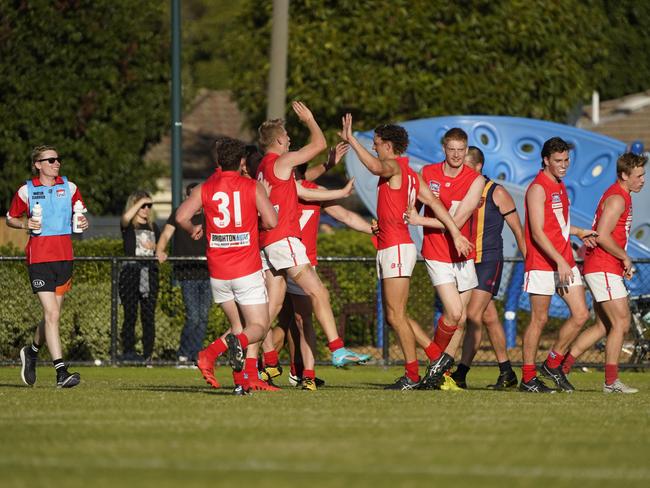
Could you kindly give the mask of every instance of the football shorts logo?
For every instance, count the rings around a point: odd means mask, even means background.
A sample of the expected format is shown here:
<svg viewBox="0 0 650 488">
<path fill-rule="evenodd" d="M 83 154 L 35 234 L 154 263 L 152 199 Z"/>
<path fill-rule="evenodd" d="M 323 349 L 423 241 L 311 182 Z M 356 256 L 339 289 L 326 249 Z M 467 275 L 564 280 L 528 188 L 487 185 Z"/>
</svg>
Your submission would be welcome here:
<svg viewBox="0 0 650 488">
<path fill-rule="evenodd" d="M 46 283 L 42 280 L 40 279 L 36 279 L 32 281 L 32 284 L 34 288 L 42 288 L 45 284 Z"/>
</svg>

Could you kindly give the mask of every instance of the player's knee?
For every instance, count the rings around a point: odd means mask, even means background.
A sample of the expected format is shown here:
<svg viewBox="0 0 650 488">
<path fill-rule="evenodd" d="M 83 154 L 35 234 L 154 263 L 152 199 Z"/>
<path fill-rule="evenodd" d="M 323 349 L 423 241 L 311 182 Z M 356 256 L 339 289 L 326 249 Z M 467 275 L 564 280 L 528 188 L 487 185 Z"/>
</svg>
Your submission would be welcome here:
<svg viewBox="0 0 650 488">
<path fill-rule="evenodd" d="M 535 312 L 531 314 L 531 316 L 530 325 L 536 328 L 542 329 L 544 326 L 548 321 L 548 313 L 546 312 Z"/>
<path fill-rule="evenodd" d="M 577 326 L 581 327 L 586 323 L 590 316 L 589 311 L 585 308 L 577 311 L 576 312 L 573 316 L 575 322 L 576 322 Z"/>
<path fill-rule="evenodd" d="M 461 310 L 452 310 L 448 311 L 445 311 L 444 315 L 444 319 L 447 324 L 451 326 L 458 326 L 463 319 L 463 314 Z"/>
<path fill-rule="evenodd" d="M 45 315 L 46 325 L 58 325 L 59 320 L 60 316 L 60 311 L 55 309 L 53 309 L 45 312 L 44 317 Z"/>
<path fill-rule="evenodd" d="M 386 319 L 392 326 L 399 325 L 407 321 L 406 312 L 402 311 L 392 308 L 387 308 L 386 313 Z"/>
</svg>

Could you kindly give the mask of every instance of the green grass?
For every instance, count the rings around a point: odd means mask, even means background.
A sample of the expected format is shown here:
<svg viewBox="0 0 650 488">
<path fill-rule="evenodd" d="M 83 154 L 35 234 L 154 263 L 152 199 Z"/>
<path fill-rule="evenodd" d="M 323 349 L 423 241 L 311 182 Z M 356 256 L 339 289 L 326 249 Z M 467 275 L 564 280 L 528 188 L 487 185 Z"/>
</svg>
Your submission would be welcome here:
<svg viewBox="0 0 650 488">
<path fill-rule="evenodd" d="M 278 393 L 258 393 L 246 398 L 230 396 L 230 389 L 209 390 L 196 370 L 179 370 L 171 368 L 79 368 L 83 383 L 72 390 L 56 390 L 52 368 L 39 366 L 38 384 L 32 389 L 21 385 L 18 367 L 0 367 L 0 483 L 1 487 L 207 486 L 296 486 L 568 486 L 650 486 L 650 374 L 624 372 L 621 379 L 643 390 L 637 395 L 607 396 L 601 393 L 602 372 L 576 373 L 571 377 L 579 391 L 573 394 L 536 395 L 478 389 L 465 392 L 385 392 L 379 387 L 401 374 L 400 369 L 369 366 L 342 371 L 322 367 L 318 373 L 328 385 L 315 393 L 286 388 Z M 483 386 L 497 378 L 495 368 L 474 368 L 468 378 L 470 385 Z M 218 380 L 230 385 L 227 368 L 218 368 Z"/>
</svg>

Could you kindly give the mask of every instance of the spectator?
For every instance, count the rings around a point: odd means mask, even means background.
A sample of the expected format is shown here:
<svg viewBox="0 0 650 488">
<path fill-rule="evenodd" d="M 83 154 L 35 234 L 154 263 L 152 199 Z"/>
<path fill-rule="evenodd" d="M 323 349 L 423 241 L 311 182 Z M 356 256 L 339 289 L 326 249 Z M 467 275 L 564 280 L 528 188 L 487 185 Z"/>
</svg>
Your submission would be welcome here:
<svg viewBox="0 0 650 488">
<path fill-rule="evenodd" d="M 124 308 L 124 321 L 121 334 L 122 346 L 122 361 L 145 361 L 150 364 L 153 353 L 155 337 L 155 311 L 158 289 L 158 263 L 154 261 L 127 261 L 121 271 L 119 279 L 119 295 Z M 125 255 L 138 257 L 154 256 L 157 241 L 160 236 L 160 231 L 155 223 L 152 208 L 153 202 L 148 192 L 137 190 L 129 196 L 120 223 Z M 140 307 L 140 315 L 143 333 L 142 338 L 144 358 L 135 353 L 135 324 L 137 319 L 138 303 Z"/>
<path fill-rule="evenodd" d="M 212 298 L 208 271 L 206 262 L 183 262 L 174 262 L 174 278 L 180 282 L 185 308 L 185 323 L 180 339 L 180 344 L 177 354 L 178 361 L 181 366 L 186 366 L 196 361 L 198 352 L 201 350 L 206 331 Z M 170 216 L 156 245 L 156 255 L 160 263 L 166 262 L 168 256 L 165 251 L 169 240 L 173 237 L 172 256 L 205 256 L 206 248 L 206 239 L 204 234 L 199 241 L 192 239 L 190 235 L 183 231 L 175 233 L 178 228 L 176 221 L 176 209 Z M 205 227 L 205 217 L 201 208 L 191 219 L 192 225 L 200 225 Z M 198 183 L 191 183 L 186 188 L 186 198 Z"/>
</svg>

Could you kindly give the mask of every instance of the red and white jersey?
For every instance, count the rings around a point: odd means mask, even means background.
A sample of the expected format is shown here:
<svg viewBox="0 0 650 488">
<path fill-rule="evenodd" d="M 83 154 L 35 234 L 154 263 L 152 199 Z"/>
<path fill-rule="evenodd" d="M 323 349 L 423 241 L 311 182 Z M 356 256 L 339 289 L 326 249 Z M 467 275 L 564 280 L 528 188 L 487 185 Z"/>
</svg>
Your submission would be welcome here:
<svg viewBox="0 0 650 488">
<path fill-rule="evenodd" d="M 443 170 L 444 162 L 428 165 L 422 167 L 422 177 L 434 195 L 438 197 L 453 217 L 459 205 L 469 190 L 474 181 L 482 175 L 467 166 L 463 165 L 459 174 L 454 177 L 446 176 Z M 425 259 L 450 263 L 466 261 L 473 258 L 473 253 L 466 257 L 457 253 L 453 240 L 449 234 L 442 229 L 435 229 L 428 227 L 424 227 L 423 234 L 422 254 Z M 460 230 L 467 239 L 471 239 L 471 216 Z M 425 217 L 436 217 L 429 207 L 425 207 Z"/>
<path fill-rule="evenodd" d="M 207 243 L 206 251 L 209 273 L 212 278 L 223 280 L 230 280 L 249 275 L 262 269 L 262 265 L 259 250 L 258 217 L 256 202 L 256 181 L 242 176 L 236 171 L 218 171 L 203 184 L 201 197 L 205 215 L 205 228 Z"/>
<path fill-rule="evenodd" d="M 570 267 L 576 266 L 570 243 L 570 204 L 565 184 L 549 177 L 541 170 L 528 188 L 526 198 L 531 186 L 538 183 L 545 191 L 543 232 L 549 239 L 554 247 L 563 257 Z M 525 221 L 525 236 L 527 251 L 525 262 L 525 271 L 537 270 L 550 271 L 557 271 L 557 265 L 532 238 L 528 213 L 528 205 L 526 200 L 525 209 L 526 216 Z"/>
<path fill-rule="evenodd" d="M 260 245 L 263 248 L 275 242 L 287 237 L 293 237 L 300 238 L 301 233 L 300 231 L 298 205 L 298 198 L 295 183 L 295 178 L 292 171 L 289 180 L 282 180 L 276 177 L 274 173 L 274 167 L 276 162 L 280 155 L 273 153 L 267 153 L 263 158 L 258 168 L 256 176 L 258 180 L 265 180 L 271 187 L 271 192 L 269 198 L 278 214 L 278 222 L 275 228 L 268 230 L 262 230 L 260 233 Z"/>
<path fill-rule="evenodd" d="M 71 235 L 57 235 L 55 236 L 39 236 L 35 238 L 30 237 L 25 248 L 26 257 L 28 264 L 32 264 L 45 262 L 68 261 L 73 259 L 73 252 Z M 28 189 L 26 184 L 20 187 L 18 191 L 14 194 L 10 207 L 6 215 L 11 218 L 19 218 L 25 215 L 29 215 Z M 69 191 L 72 196 L 71 204 L 73 207 L 77 200 L 83 202 L 82 198 L 77 186 L 68 180 Z M 32 179 L 33 186 L 43 186 L 37 176 Z M 63 184 L 63 178 L 57 177 L 54 184 Z"/>
<path fill-rule="evenodd" d="M 608 198 L 615 195 L 619 195 L 624 199 L 625 205 L 625 209 L 619 218 L 611 235 L 614 240 L 621 248 L 626 249 L 632 222 L 632 202 L 630 193 L 617 182 L 608 188 L 601 198 L 598 204 L 592 228 L 595 232 L 598 226 L 600 218 L 602 214 L 605 202 Z M 608 272 L 623 276 L 624 272 L 622 261 L 615 257 L 599 246 L 595 248 L 587 248 L 584 260 L 584 274 L 596 272 Z"/>
<path fill-rule="evenodd" d="M 310 202 L 300 199 L 298 204 L 299 218 L 299 222 L 302 235 L 302 242 L 306 248 L 306 252 L 311 264 L 317 266 L 317 243 L 321 206 L 321 202 Z M 318 185 L 310 181 L 303 180 L 299 183 L 304 187 L 310 189 L 317 189 Z"/>
<path fill-rule="evenodd" d="M 378 242 L 377 249 L 381 250 L 400 244 L 412 243 L 407 224 L 404 221 L 404 214 L 409 206 L 413 206 L 419 191 L 419 181 L 415 172 L 410 168 L 407 157 L 398 157 L 396 160 L 401 170 L 401 186 L 397 189 L 390 188 L 389 179 L 380 177 L 378 182 L 377 215 L 379 226 Z"/>
</svg>

